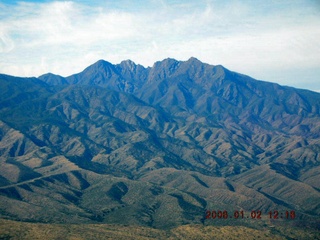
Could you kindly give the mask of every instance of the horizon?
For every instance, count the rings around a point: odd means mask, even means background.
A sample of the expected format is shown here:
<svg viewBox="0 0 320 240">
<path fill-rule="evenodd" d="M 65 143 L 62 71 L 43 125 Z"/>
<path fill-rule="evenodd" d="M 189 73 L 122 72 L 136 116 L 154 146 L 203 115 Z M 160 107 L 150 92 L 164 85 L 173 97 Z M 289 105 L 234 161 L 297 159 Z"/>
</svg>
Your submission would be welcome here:
<svg viewBox="0 0 320 240">
<path fill-rule="evenodd" d="M 234 1 L 206 0 L 185 2 L 176 0 L 150 1 L 145 2 L 139 1 L 134 3 L 126 0 L 114 2 L 98 0 L 92 1 L 52 1 L 48 0 L 14 1 L 0 1 L 0 55 L 0 72 L 5 74 L 24 77 L 37 77 L 48 72 L 66 77 L 79 72 L 100 59 L 116 64 L 128 59 L 145 67 L 151 66 L 157 61 L 169 58 L 185 61 L 193 56 L 202 62 L 212 65 L 221 65 L 230 70 L 261 80 L 288 86 L 320 92 L 320 82 L 318 78 L 320 71 L 320 44 L 318 40 L 320 36 L 320 4 L 313 0 L 303 1 L 280 1 L 276 3 L 248 1 L 244 2 Z"/>
<path fill-rule="evenodd" d="M 257 81 L 267 82 L 269 83 L 278 84 L 281 86 L 288 87 L 292 87 L 297 89 L 313 91 L 313 92 L 320 93 L 320 90 L 314 90 L 305 88 L 301 88 L 292 86 L 270 81 L 258 79 L 256 79 L 251 76 L 247 74 L 235 71 L 224 66 L 220 64 L 214 65 L 204 62 L 193 56 L 186 60 L 180 60 L 173 58 L 168 57 L 161 60 L 156 61 L 150 66 L 145 66 L 141 64 L 137 63 L 130 59 L 121 60 L 120 62 L 114 63 L 104 59 L 99 59 L 85 67 L 81 70 L 72 74 L 65 76 L 60 75 L 53 72 L 47 72 L 42 74 L 38 76 L 23 76 L 11 75 L 9 76 L 18 77 L 24 77 L 28 78 L 28 77 L 32 78 L 33 77 L 38 78 L 47 74 L 51 74 L 65 78 L 67 78 L 80 73 L 84 71 L 87 68 L 101 61 L 114 65 L 114 66 L 119 65 L 123 62 L 130 61 L 134 63 L 135 65 L 139 65 L 146 69 L 148 68 L 152 68 L 156 62 L 162 62 L 167 59 L 171 59 L 180 62 L 186 62 L 193 58 L 199 61 L 203 64 L 208 64 L 212 66 L 221 66 L 232 72 L 250 77 Z M 0 71 L 0 74 L 6 75 L 10 75 L 9 74 L 1 73 Z"/>
</svg>

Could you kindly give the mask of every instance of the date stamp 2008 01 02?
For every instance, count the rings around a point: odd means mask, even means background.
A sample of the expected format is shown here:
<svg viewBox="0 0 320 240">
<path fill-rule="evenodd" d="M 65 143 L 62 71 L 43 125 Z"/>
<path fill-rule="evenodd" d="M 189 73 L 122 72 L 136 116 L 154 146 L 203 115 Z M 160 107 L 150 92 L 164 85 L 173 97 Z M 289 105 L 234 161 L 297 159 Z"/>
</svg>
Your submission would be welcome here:
<svg viewBox="0 0 320 240">
<path fill-rule="evenodd" d="M 261 211 L 257 210 L 257 211 L 246 212 L 242 210 L 238 211 L 237 210 L 232 212 L 231 213 L 225 210 L 221 211 L 222 210 L 206 210 L 205 214 L 205 218 L 208 219 L 261 219 L 265 218 L 274 219 L 288 219 L 292 220 L 296 218 L 296 215 L 294 210 L 281 212 L 282 211 L 270 211 L 264 216 L 263 216 Z"/>
</svg>

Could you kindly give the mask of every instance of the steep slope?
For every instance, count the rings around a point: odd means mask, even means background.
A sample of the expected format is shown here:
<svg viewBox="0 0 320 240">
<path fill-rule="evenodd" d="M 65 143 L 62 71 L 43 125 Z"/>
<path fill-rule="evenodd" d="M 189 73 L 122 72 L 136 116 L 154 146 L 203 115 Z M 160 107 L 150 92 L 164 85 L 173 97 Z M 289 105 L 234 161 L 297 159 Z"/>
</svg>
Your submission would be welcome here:
<svg viewBox="0 0 320 240">
<path fill-rule="evenodd" d="M 238 172 L 250 168 L 254 165 L 264 163 L 270 163 L 276 161 L 288 163 L 289 159 L 295 159 L 296 166 L 290 166 L 294 169 L 304 167 L 310 164 L 315 167 L 319 162 L 318 153 L 320 133 L 319 117 L 320 113 L 320 98 L 318 93 L 286 87 L 275 84 L 255 80 L 247 76 L 232 72 L 221 66 L 206 65 L 193 57 L 184 63 L 173 59 L 166 59 L 160 62 L 156 62 L 152 68 L 145 69 L 141 66 L 129 61 L 114 66 L 107 62 L 99 61 L 82 72 L 66 79 L 78 79 L 77 84 L 85 85 L 92 84 L 123 92 L 130 92 L 145 102 L 157 108 L 163 109 L 174 117 L 176 121 L 183 120 L 176 131 L 168 133 L 175 138 L 201 147 L 208 154 L 220 159 L 222 165 L 228 164 L 231 160 L 235 165 L 239 158 L 243 164 L 233 171 Z M 96 79 L 93 84 L 88 79 Z M 97 76 L 91 72 L 98 73 L 99 77 L 94 77 Z M 123 86 L 131 86 L 130 90 Z"/>
<path fill-rule="evenodd" d="M 0 74 L 0 216 L 31 221 L 80 223 L 98 222 L 145 225 L 160 228 L 168 228 L 189 223 L 211 224 L 204 214 L 207 209 L 226 210 L 232 212 L 242 209 L 248 212 L 259 209 L 266 217 L 269 211 L 296 211 L 297 218 L 294 224 L 301 225 L 305 223 L 310 226 L 319 222 L 320 210 L 319 174 L 320 156 L 320 94 L 256 80 L 228 70 L 221 66 L 211 66 L 193 58 L 183 62 L 172 59 L 157 62 L 149 69 L 128 60 L 116 65 L 101 60 L 87 68 L 82 72 L 65 78 L 50 73 L 37 78 L 17 78 Z M 228 219 L 225 224 L 239 225 L 236 220 Z"/>
</svg>

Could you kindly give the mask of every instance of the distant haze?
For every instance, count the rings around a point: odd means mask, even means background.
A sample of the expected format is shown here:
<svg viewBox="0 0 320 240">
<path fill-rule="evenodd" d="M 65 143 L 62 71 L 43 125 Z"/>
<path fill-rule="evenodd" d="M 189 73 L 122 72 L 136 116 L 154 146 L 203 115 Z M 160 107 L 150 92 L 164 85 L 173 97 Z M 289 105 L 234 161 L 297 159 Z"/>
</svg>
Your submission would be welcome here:
<svg viewBox="0 0 320 240">
<path fill-rule="evenodd" d="M 204 62 L 215 65 L 220 64 L 228 68 L 251 76 L 258 79 L 320 92 L 320 13 L 320 4 L 318 0 L 246 1 L 199 0 L 183 1 L 179 0 L 119 1 L 86 0 L 76 1 L 0 1 L 0 72 L 17 76 L 38 76 L 48 72 L 66 76 L 82 71 L 85 67 L 102 58 L 115 64 L 124 59 L 130 59 L 145 66 L 152 66 L 155 61 L 169 57 L 186 60 L 193 56 Z"/>
</svg>

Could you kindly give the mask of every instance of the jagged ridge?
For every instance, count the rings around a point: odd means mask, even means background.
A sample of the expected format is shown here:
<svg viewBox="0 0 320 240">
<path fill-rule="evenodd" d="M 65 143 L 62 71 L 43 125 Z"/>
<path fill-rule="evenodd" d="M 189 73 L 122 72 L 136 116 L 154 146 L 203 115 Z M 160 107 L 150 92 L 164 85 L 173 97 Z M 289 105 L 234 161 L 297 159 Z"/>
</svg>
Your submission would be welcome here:
<svg viewBox="0 0 320 240">
<path fill-rule="evenodd" d="M 221 66 L 213 66 L 192 58 L 187 61 L 168 59 L 155 63 L 153 67 L 145 68 L 128 60 L 116 65 L 101 60 L 87 68 L 82 72 L 65 78 L 50 73 L 37 78 L 26 79 L 0 75 L 0 154 L 0 190 L 1 214 L 13 218 L 29 220 L 58 222 L 62 219 L 71 222 L 109 222 L 145 225 L 164 228 L 190 222 L 203 223 L 203 212 L 206 208 L 215 206 L 231 210 L 242 208 L 247 210 L 260 209 L 265 212 L 275 209 L 284 210 L 289 206 L 298 211 L 302 220 L 319 219 L 320 209 L 318 203 L 320 199 L 318 177 L 320 142 L 320 94 L 256 80 L 244 75 L 233 72 Z M 46 206 L 34 199 L 41 199 L 52 206 L 52 212 L 45 212 Z M 303 196 L 296 196 L 297 191 L 304 192 Z"/>
</svg>

